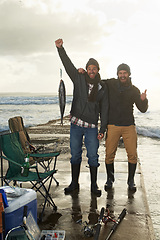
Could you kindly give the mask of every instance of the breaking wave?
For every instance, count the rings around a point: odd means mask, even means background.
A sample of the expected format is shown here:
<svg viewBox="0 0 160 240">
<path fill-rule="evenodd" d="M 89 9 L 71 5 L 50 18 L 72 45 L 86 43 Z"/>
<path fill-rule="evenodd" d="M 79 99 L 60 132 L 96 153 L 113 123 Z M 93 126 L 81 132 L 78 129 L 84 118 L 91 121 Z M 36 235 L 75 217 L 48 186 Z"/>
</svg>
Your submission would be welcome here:
<svg viewBox="0 0 160 240">
<path fill-rule="evenodd" d="M 156 138 L 160 139 L 160 127 L 138 127 L 137 125 L 136 129 L 137 127 L 137 132 L 138 134 L 143 136 L 152 138 Z"/>
</svg>

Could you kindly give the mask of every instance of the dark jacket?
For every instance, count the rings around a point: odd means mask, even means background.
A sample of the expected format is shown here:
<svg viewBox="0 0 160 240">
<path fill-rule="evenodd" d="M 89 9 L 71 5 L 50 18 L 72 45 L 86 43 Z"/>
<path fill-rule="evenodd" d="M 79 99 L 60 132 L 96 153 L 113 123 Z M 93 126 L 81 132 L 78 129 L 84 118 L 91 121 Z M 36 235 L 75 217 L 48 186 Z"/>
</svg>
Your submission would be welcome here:
<svg viewBox="0 0 160 240">
<path fill-rule="evenodd" d="M 108 90 L 109 104 L 109 111 L 108 124 L 111 124 L 119 126 L 124 126 L 135 125 L 134 114 L 133 116 L 134 103 L 141 112 L 146 112 L 148 108 L 148 101 L 146 98 L 143 102 L 140 97 L 140 94 L 141 96 L 139 89 L 133 85 L 132 86 L 131 78 L 129 84 L 129 85 L 125 87 L 120 83 L 119 79 L 117 79 L 111 78 L 113 79 L 103 80 L 107 86 Z"/>
<path fill-rule="evenodd" d="M 81 119 L 82 120 L 88 123 L 98 125 L 99 115 L 100 115 L 101 124 L 99 133 L 104 133 L 106 129 L 107 124 L 108 110 L 108 98 L 105 85 L 102 81 L 101 84 L 101 88 L 98 92 L 96 101 L 92 102 L 88 100 L 88 85 L 85 79 L 85 75 L 83 74 L 78 73 L 78 71 L 73 64 L 67 55 L 66 52 L 63 47 L 61 48 L 57 48 L 60 57 L 66 71 L 72 81 L 74 85 L 73 95 L 73 99 L 70 114 L 71 112 L 71 115 Z"/>
</svg>

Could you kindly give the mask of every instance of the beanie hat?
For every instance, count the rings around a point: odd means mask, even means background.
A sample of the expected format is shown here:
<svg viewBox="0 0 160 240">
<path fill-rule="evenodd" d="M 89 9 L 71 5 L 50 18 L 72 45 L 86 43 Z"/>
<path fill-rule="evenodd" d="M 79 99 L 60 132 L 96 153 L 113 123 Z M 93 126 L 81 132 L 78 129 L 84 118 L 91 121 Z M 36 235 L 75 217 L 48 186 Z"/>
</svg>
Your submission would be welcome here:
<svg viewBox="0 0 160 240">
<path fill-rule="evenodd" d="M 86 65 L 86 69 L 87 69 L 89 65 L 95 65 L 98 69 L 99 71 L 100 69 L 98 62 L 93 58 L 90 58 Z"/>
<path fill-rule="evenodd" d="M 131 75 L 130 68 L 127 64 L 122 63 L 122 64 L 119 65 L 117 69 L 117 74 L 118 76 L 118 72 L 122 70 L 124 70 L 128 72 L 129 74 L 130 75 Z"/>
</svg>

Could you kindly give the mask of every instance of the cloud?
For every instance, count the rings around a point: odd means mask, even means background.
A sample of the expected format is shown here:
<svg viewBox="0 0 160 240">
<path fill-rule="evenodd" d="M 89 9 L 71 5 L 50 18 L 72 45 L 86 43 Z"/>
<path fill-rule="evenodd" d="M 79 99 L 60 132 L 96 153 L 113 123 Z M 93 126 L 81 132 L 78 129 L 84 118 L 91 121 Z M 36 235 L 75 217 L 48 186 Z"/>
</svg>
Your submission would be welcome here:
<svg viewBox="0 0 160 240">
<path fill-rule="evenodd" d="M 25 8 L 20 6 L 20 4 L 15 4 L 12 2 L 7 1 L 0 9 L 0 13 L 3 19 L 3 23 L 1 22 L 0 48 L 1 54 L 7 55 L 11 54 L 12 55 L 19 54 L 23 55 L 24 54 L 29 54 L 37 52 L 44 52 L 51 51 L 51 41 L 54 37 L 56 26 L 56 24 L 54 20 L 55 16 L 40 14 L 36 14 L 34 8 Z"/>
<path fill-rule="evenodd" d="M 1 0 L 0 5 L 0 13 L 2 21 L 0 23 L 1 34 L 0 35 L 0 64 L 1 62 L 0 77 L 2 79 L 1 91 L 14 90 L 15 86 L 18 91 L 29 90 L 33 92 L 44 91 L 57 91 L 59 82 L 59 69 L 63 68 L 55 47 L 54 41 L 58 38 L 63 38 L 65 47 L 69 56 L 77 68 L 84 67 L 90 57 L 94 57 L 99 61 L 101 68 L 100 72 L 103 78 L 110 77 L 116 77 L 116 69 L 119 64 L 124 61 L 131 66 L 133 75 L 139 84 L 144 85 L 141 79 L 145 79 L 149 87 L 151 77 L 154 76 L 157 80 L 160 74 L 158 64 L 160 57 L 160 49 L 159 45 L 160 37 L 157 30 L 160 28 L 159 5 L 159 0 L 111 0 L 82 0 L 78 3 L 72 0 Z M 63 69 L 63 74 L 67 87 L 67 91 L 72 91 L 72 86 L 69 79 Z"/>
<path fill-rule="evenodd" d="M 65 10 L 66 4 L 58 10 L 53 8 L 52 5 L 53 10 L 47 12 L 45 11 L 38 11 L 37 8 L 39 9 L 39 4 L 34 5 L 32 1 L 29 1 L 30 5 L 23 6 L 23 1 L 17 1 L 16 5 L 14 1 L 5 1 L 3 5 L 1 3 L 0 12 L 2 19 L 3 17 L 3 22 L 0 23 L 1 32 L 0 39 L 0 52 L 5 55 L 28 54 L 39 52 L 51 52 L 53 49 L 52 41 L 59 37 L 63 37 L 68 42 L 72 41 L 73 48 L 76 42 L 76 49 L 78 45 L 81 50 L 82 42 L 87 45 L 86 48 L 94 46 L 96 41 L 100 38 L 103 33 L 103 29 L 100 26 L 99 20 L 99 16 L 91 10 L 91 13 L 86 12 L 82 13 L 80 9 L 71 14 Z"/>
</svg>

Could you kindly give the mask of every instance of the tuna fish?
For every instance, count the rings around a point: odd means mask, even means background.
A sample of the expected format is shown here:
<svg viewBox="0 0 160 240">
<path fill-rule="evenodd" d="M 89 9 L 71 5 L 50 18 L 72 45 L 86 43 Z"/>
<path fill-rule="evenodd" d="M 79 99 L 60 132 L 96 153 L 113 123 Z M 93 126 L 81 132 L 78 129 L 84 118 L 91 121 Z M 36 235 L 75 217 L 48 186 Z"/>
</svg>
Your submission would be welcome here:
<svg viewBox="0 0 160 240">
<path fill-rule="evenodd" d="M 66 99 L 66 93 L 64 81 L 62 79 L 60 80 L 59 89 L 59 102 L 61 117 L 61 123 L 63 127 L 63 117 L 65 109 Z"/>
</svg>

